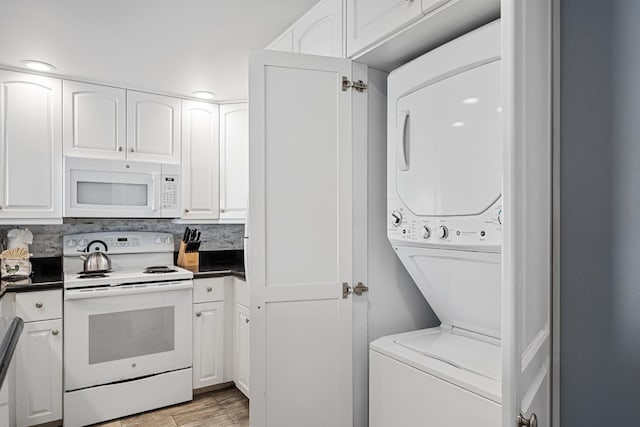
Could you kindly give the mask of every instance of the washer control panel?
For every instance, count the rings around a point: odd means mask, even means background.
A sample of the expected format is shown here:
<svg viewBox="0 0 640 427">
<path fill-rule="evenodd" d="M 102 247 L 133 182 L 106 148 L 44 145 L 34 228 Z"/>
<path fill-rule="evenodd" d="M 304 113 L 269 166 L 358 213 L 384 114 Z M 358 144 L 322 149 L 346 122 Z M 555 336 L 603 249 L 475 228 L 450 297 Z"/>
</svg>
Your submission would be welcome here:
<svg viewBox="0 0 640 427">
<path fill-rule="evenodd" d="M 410 211 L 399 201 L 388 200 L 388 237 L 393 244 L 434 247 L 443 247 L 452 246 L 464 248 L 499 252 L 502 245 L 502 225 L 503 221 L 502 202 L 499 198 L 490 208 L 478 215 L 473 216 L 423 217 L 415 215 Z"/>
</svg>

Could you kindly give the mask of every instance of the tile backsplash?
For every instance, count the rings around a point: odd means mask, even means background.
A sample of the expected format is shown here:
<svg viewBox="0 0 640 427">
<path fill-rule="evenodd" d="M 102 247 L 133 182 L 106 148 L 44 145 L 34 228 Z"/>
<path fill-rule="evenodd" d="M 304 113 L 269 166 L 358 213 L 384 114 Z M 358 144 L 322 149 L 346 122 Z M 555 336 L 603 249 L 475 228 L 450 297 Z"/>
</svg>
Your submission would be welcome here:
<svg viewBox="0 0 640 427">
<path fill-rule="evenodd" d="M 67 218 L 62 225 L 30 225 L 24 226 L 0 225 L 0 238 L 6 240 L 7 232 L 14 228 L 28 228 L 34 235 L 33 245 L 29 248 L 35 257 L 62 256 L 62 235 L 104 231 L 142 231 L 169 232 L 174 234 L 177 249 L 186 225 L 173 223 L 170 219 L 77 219 Z M 243 243 L 244 224 L 201 224 L 188 226 L 202 232 L 202 244 L 200 249 L 204 251 L 217 250 L 242 249 Z"/>
</svg>

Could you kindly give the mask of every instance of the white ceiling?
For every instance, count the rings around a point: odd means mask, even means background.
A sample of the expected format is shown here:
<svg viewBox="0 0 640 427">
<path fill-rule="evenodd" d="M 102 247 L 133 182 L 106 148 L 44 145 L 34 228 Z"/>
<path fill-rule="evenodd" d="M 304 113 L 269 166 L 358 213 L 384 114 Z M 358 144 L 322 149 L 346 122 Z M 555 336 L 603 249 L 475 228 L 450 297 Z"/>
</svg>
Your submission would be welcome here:
<svg viewBox="0 0 640 427">
<path fill-rule="evenodd" d="M 54 65 L 56 74 L 125 87 L 189 96 L 194 90 L 214 91 L 218 100 L 247 99 L 248 49 L 263 48 L 319 0 L 0 0 L 0 64 L 20 68 L 20 60 L 37 59 Z"/>
</svg>

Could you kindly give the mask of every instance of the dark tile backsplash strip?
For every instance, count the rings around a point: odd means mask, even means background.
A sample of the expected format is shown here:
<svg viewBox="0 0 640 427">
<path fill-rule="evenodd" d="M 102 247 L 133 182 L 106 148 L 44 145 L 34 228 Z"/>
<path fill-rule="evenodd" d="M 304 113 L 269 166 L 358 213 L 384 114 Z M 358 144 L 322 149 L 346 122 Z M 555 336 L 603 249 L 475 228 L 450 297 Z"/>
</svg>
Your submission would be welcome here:
<svg viewBox="0 0 640 427">
<path fill-rule="evenodd" d="M 71 234 L 106 231 L 148 231 L 173 233 L 176 244 L 176 251 L 179 247 L 179 242 L 186 226 L 182 224 L 176 224 L 168 219 L 73 219 L 67 218 L 62 225 L 30 225 L 22 226 L 0 225 L 0 238 L 5 239 L 8 231 L 14 228 L 28 228 L 34 234 L 34 241 L 30 248 L 35 257 L 62 256 L 62 235 Z M 200 250 L 205 251 L 243 249 L 243 242 L 244 224 L 208 224 L 204 225 L 188 225 L 196 228 L 202 232 L 202 244 Z"/>
</svg>

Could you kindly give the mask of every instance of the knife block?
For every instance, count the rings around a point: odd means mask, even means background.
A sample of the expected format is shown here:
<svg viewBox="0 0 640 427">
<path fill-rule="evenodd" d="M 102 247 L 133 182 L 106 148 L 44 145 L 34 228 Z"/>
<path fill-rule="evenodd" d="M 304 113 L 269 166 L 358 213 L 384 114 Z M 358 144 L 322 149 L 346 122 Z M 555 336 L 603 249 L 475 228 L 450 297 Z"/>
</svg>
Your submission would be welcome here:
<svg viewBox="0 0 640 427">
<path fill-rule="evenodd" d="M 185 242 L 181 240 L 177 261 L 177 265 L 190 271 L 195 272 L 199 272 L 199 252 L 186 252 L 186 248 L 187 246 Z"/>
</svg>

